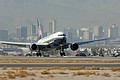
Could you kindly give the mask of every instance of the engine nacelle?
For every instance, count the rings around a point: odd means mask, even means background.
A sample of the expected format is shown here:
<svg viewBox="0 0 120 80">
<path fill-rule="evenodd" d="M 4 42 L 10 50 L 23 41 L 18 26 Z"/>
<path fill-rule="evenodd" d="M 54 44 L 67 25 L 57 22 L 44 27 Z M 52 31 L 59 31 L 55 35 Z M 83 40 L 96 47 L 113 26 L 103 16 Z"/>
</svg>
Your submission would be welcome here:
<svg viewBox="0 0 120 80">
<path fill-rule="evenodd" d="M 75 43 L 70 46 L 71 50 L 75 51 L 76 50 L 79 48 L 79 45 Z"/>
<path fill-rule="evenodd" d="M 30 47 L 30 50 L 34 51 L 37 50 L 37 45 L 36 44 L 32 44 Z"/>
</svg>

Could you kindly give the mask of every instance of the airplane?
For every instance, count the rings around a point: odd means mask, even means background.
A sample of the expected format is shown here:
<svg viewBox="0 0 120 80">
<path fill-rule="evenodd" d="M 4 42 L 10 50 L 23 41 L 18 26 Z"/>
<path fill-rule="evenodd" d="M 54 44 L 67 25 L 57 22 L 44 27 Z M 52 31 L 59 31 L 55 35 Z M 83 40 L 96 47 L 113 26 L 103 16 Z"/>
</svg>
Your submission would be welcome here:
<svg viewBox="0 0 120 80">
<path fill-rule="evenodd" d="M 68 48 L 70 45 L 71 50 L 75 51 L 76 50 L 80 47 L 78 46 L 81 45 L 86 44 L 98 41 L 108 40 L 110 38 L 106 38 L 95 40 L 91 40 L 87 41 L 77 42 L 72 43 L 68 42 L 67 41 L 66 35 L 62 32 L 58 32 L 54 33 L 50 35 L 39 40 L 37 41 L 39 42 L 33 43 L 28 43 L 18 42 L 14 42 L 0 41 L 1 44 L 5 44 L 10 45 L 20 46 L 24 47 L 29 46 L 29 49 L 32 51 L 39 51 L 35 54 L 38 56 L 42 56 L 41 55 L 40 51 L 46 51 L 51 50 L 56 48 L 57 50 L 57 48 L 60 49 L 60 54 L 61 56 L 65 56 L 65 54 L 64 49 Z"/>
<path fill-rule="evenodd" d="M 58 32 L 54 33 L 50 35 L 40 39 L 36 42 L 34 43 L 30 43 L 16 42 L 1 41 L 0 42 L 2 44 L 12 45 L 25 47 L 29 46 L 29 48 L 32 54 L 32 51 L 37 51 L 36 55 L 38 56 L 42 56 L 41 51 L 46 51 L 54 49 L 56 49 L 60 50 L 60 55 L 62 56 L 66 56 L 65 51 L 64 53 L 64 49 L 66 49 L 70 47 L 72 51 L 73 50 L 74 51 L 78 49 L 79 48 L 79 44 L 80 45 L 86 44 L 98 41 L 108 40 L 110 38 L 105 38 L 96 40 L 92 40 L 79 42 L 70 43 L 72 42 L 67 42 L 67 38 L 65 34 L 63 33 L 65 32 Z"/>
</svg>

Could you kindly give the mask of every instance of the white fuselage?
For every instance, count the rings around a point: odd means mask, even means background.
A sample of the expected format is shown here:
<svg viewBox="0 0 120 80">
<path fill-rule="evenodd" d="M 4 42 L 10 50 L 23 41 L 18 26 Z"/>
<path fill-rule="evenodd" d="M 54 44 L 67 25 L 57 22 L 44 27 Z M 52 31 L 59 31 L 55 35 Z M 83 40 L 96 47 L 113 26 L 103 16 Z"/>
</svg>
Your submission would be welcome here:
<svg viewBox="0 0 120 80">
<path fill-rule="evenodd" d="M 61 32 L 56 32 L 58 33 L 55 33 L 51 35 L 45 37 L 39 40 L 37 43 L 49 43 L 55 40 L 64 38 L 65 36 L 62 35 L 65 33 Z"/>
<path fill-rule="evenodd" d="M 55 48 L 58 46 L 60 46 L 60 45 L 65 43 L 66 41 L 66 37 L 64 33 L 62 32 L 59 32 L 55 33 L 51 35 L 45 37 L 39 40 L 36 44 L 40 45 L 38 44 L 42 45 L 43 43 L 45 45 L 46 43 L 46 46 L 44 46 L 40 47 L 42 51 L 43 50 L 44 51 L 45 49 L 45 51 L 50 49 Z"/>
</svg>

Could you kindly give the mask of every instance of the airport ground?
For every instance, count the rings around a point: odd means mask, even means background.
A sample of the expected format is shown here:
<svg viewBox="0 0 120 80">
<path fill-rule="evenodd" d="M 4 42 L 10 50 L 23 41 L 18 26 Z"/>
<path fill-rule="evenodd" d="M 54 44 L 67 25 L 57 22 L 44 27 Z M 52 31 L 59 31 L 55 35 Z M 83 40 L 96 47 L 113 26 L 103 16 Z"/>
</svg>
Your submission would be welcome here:
<svg viewBox="0 0 120 80">
<path fill-rule="evenodd" d="M 13 68 L 7 68 L 3 67 L 5 68 L 0 68 L 0 80 L 49 80 L 47 79 L 52 80 L 120 80 L 120 68 L 107 68 L 91 67 L 61 67 L 63 68 L 59 67 L 43 68 L 29 68 L 25 67 Z"/>
<path fill-rule="evenodd" d="M 65 57 L 22 57 L 4 56 L 0 56 L 0 80 L 49 80 L 47 79 L 52 80 L 120 80 L 120 57 L 73 57 L 75 56 L 67 57 L 69 56 Z M 32 65 L 34 66 L 30 66 L 30 64 Z M 4 66 L 1 66 L 2 65 Z"/>
</svg>

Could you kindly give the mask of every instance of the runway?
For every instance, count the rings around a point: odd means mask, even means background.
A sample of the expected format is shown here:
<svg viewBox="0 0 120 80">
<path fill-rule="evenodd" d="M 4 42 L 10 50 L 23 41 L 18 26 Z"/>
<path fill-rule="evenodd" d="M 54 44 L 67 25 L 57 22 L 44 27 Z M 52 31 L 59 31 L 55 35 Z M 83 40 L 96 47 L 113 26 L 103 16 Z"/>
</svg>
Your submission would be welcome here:
<svg viewBox="0 0 120 80">
<path fill-rule="evenodd" d="M 14 56 L 16 57 L 11 56 L 13 57 L 7 56 L 8 57 L 2 56 L 0 56 L 0 67 L 90 67 L 94 66 L 95 67 L 120 67 L 120 57 L 74 57 L 76 56 L 72 57 L 71 56 L 69 57 L 18 57 Z M 107 62 L 107 63 L 103 61 L 110 61 L 112 62 Z M 89 61 L 94 61 L 96 62 L 87 62 Z M 42 62 L 42 61 L 46 60 L 46 62 Z M 58 62 L 53 62 L 56 60 Z M 81 61 L 86 61 L 84 62 L 79 62 Z M 76 61 L 74 62 L 73 63 L 72 61 Z M 100 62 L 97 62 L 95 61 L 99 61 Z M 19 62 L 22 61 L 23 60 L 23 62 Z M 12 60 L 11 62 L 9 61 Z M 70 61 L 72 62 L 68 62 L 69 61 Z M 17 60 L 18 62 L 16 62 Z M 5 61 L 7 62 L 4 62 Z M 51 62 L 48 62 L 49 61 Z M 115 62 L 116 61 L 118 62 Z"/>
<path fill-rule="evenodd" d="M 92 66 L 97 67 L 120 67 L 120 63 L 0 63 L 0 67 L 94 67 Z"/>
<path fill-rule="evenodd" d="M 29 57 L 19 56 L 0 56 L 0 59 L 56 59 L 69 60 L 120 60 L 120 57 L 109 57 L 111 56 L 105 57 L 94 56 L 86 57 L 82 57 L 70 56 L 60 57 L 62 56 L 56 57 L 57 56 L 49 57 L 39 57 L 33 56 Z"/>
</svg>

